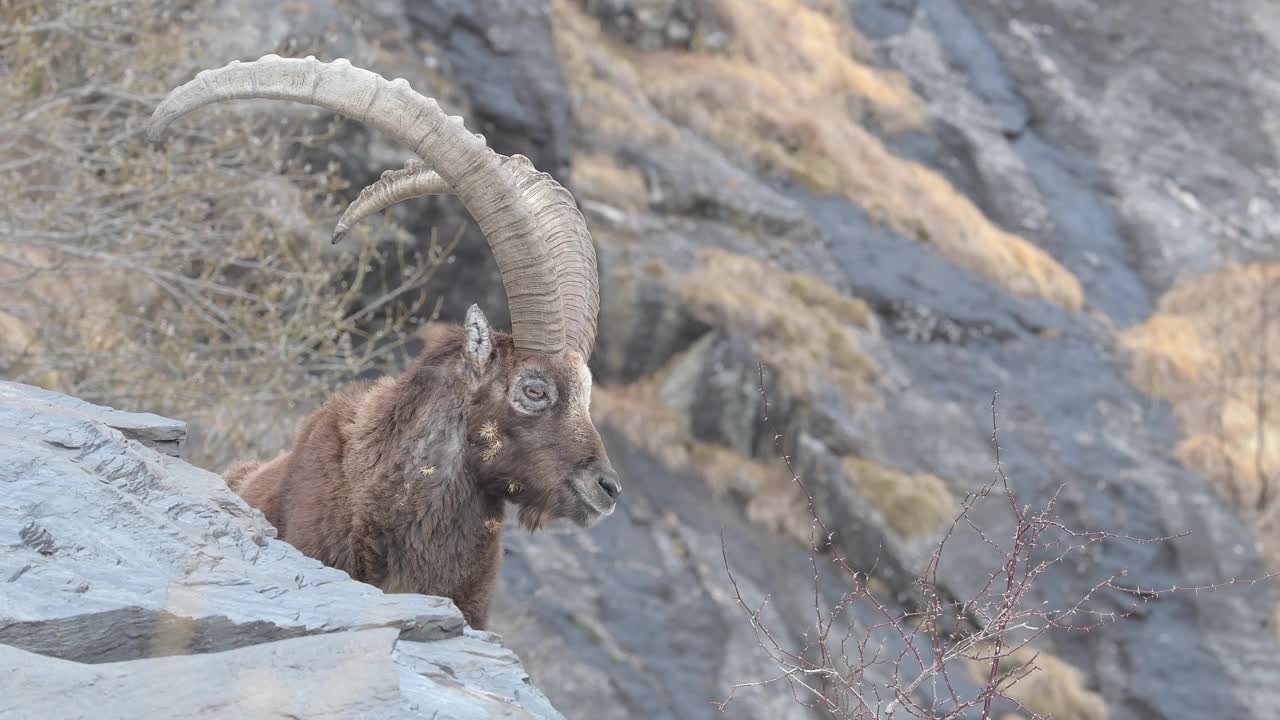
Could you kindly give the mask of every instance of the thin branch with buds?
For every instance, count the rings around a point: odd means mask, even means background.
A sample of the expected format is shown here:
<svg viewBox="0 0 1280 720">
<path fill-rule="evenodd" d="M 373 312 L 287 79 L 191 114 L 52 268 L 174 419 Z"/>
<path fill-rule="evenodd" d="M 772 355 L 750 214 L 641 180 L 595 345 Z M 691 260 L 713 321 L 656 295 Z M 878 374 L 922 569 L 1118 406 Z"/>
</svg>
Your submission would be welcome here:
<svg viewBox="0 0 1280 720">
<path fill-rule="evenodd" d="M 763 619 L 768 597 L 755 606 L 744 599 L 722 534 L 722 559 L 733 597 L 753 631 L 757 644 L 779 672 L 763 679 L 735 684 L 716 706 L 724 712 L 740 690 L 785 684 L 798 704 L 834 718 L 856 720 L 907 717 L 943 720 L 974 716 L 989 720 L 1001 702 L 1036 720 L 1043 717 L 1014 696 L 1014 687 L 1040 668 L 1035 643 L 1051 631 L 1088 632 L 1108 623 L 1122 620 L 1169 593 L 1204 592 L 1272 580 L 1272 576 L 1191 587 L 1141 588 L 1122 584 L 1123 572 L 1100 578 L 1079 597 L 1056 604 L 1033 599 L 1037 582 L 1049 569 L 1105 541 L 1145 544 L 1170 542 L 1188 533 L 1152 538 L 1068 528 L 1057 516 L 1056 506 L 1061 487 L 1039 507 L 1022 503 L 1004 468 L 998 435 L 997 392 L 991 402 L 991 441 L 996 455 L 992 480 L 966 496 L 913 585 L 922 600 L 915 609 L 902 610 L 872 589 L 875 568 L 858 571 L 840 548 L 836 532 L 827 526 L 806 482 L 795 470 L 792 457 L 781 451 L 782 436 L 771 423 L 762 365 L 759 369 L 759 388 L 764 418 L 794 485 L 806 500 L 811 524 L 808 548 L 813 577 L 813 625 L 792 645 Z M 960 527 L 972 532 L 994 557 L 983 582 L 966 600 L 951 600 L 939 577 L 946 547 Z M 1012 535 L 1006 540 L 995 539 L 979 525 L 973 512 L 980 502 L 998 498 L 1012 522 Z M 1131 599 L 1124 609 L 1105 611 L 1094 608 L 1090 602 L 1101 593 L 1114 593 Z M 823 602 L 823 569 L 846 587 L 834 602 Z M 949 631 L 953 621 L 967 625 L 965 632 Z"/>
</svg>

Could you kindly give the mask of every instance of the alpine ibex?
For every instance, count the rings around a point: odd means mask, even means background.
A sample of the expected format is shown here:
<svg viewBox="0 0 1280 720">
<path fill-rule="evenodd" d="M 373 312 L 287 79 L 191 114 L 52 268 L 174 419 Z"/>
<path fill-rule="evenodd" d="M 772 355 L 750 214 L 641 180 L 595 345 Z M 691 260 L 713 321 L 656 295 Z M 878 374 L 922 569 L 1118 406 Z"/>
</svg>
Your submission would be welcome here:
<svg viewBox="0 0 1280 720">
<path fill-rule="evenodd" d="M 434 594 L 453 598 L 472 627 L 484 628 L 498 575 L 505 501 L 518 505 L 520 523 L 532 530 L 561 517 L 588 528 L 613 512 L 621 486 L 590 416 L 591 377 L 586 364 L 593 347 L 599 301 L 595 252 L 589 233 L 570 193 L 522 156 L 501 156 L 402 79 L 390 81 L 341 59 L 331 62 L 270 56 L 205 71 L 171 92 L 155 111 L 149 131 L 153 140 L 182 115 L 216 101 L 252 98 L 289 100 L 321 107 L 366 124 L 408 146 L 431 167 L 414 163 L 367 188 L 337 226 L 335 243 L 352 223 L 395 201 L 430 192 L 455 192 L 477 221 L 497 261 L 510 306 L 511 334 L 493 331 L 481 309 L 472 305 L 463 322 L 431 340 L 404 374 L 346 387 L 304 420 L 293 448 L 268 462 L 239 462 L 224 471 L 226 482 L 273 523 L 283 538 L 310 556 L 388 591 Z"/>
</svg>

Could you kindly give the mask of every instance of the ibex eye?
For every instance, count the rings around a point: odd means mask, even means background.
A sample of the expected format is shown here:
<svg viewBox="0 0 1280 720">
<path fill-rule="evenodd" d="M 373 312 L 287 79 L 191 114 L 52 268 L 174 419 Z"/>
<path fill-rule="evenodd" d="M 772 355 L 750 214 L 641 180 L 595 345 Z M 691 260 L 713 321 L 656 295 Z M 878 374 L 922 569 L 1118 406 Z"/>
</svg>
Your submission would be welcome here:
<svg viewBox="0 0 1280 720">
<path fill-rule="evenodd" d="M 546 397 L 546 393 L 543 388 L 534 386 L 529 386 L 524 389 L 525 396 L 531 400 L 540 401 Z"/>
</svg>

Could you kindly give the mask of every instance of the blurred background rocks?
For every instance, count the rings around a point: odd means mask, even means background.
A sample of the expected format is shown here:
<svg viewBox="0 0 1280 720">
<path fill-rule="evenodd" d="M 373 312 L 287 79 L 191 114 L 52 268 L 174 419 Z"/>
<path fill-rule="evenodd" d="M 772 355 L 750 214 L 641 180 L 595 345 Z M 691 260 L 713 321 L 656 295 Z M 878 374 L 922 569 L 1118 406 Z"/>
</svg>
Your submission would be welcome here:
<svg viewBox="0 0 1280 720">
<path fill-rule="evenodd" d="M 523 153 L 574 191 L 598 246 L 602 293 L 593 412 L 627 489 L 618 514 L 592 531 L 511 532 L 495 625 L 557 708 L 568 717 L 712 718 L 734 684 L 769 677 L 771 669 L 726 584 L 721 532 L 745 595 L 771 598 L 772 625 L 802 633 L 813 613 L 807 510 L 779 453 L 790 455 L 846 554 L 877 572 L 894 602 L 911 603 L 912 583 L 964 496 L 991 477 L 991 397 L 999 391 L 1001 458 L 1023 501 L 1040 504 L 1057 491 L 1064 523 L 1147 538 L 1190 533 L 1159 545 L 1099 545 L 1090 556 L 1042 575 L 1037 592 L 1047 603 L 1081 597 L 1102 578 L 1126 569 L 1131 586 L 1197 585 L 1280 570 L 1277 407 L 1276 160 L 1280 11 L 1260 0 L 1223 3 L 1065 0 L 653 0 L 351 0 L 164 4 L 141 1 L 14 5 L 1 11 L 0 184 L 10 208 L 0 222 L 0 371 L 8 378 L 189 421 L 193 462 L 216 471 L 235 457 L 278 453 L 301 416 L 346 379 L 403 368 L 427 322 L 456 320 L 475 301 L 501 326 L 509 322 L 495 264 L 457 200 L 427 197 L 394 207 L 330 249 L 328 234 L 346 201 L 409 153 L 356 125 L 299 106 L 210 108 L 156 148 L 139 135 L 161 93 L 205 67 L 267 54 L 347 58 L 437 97 L 503 153 Z M 1087 699 L 1066 707 L 1028 707 L 1041 715 L 1118 720 L 1274 716 L 1280 672 L 1274 591 L 1261 587 L 1168 598 L 1094 632 L 1049 634 L 1042 696 Z M 981 584 L 990 558 L 973 538 L 956 538 L 938 580 L 960 598 Z M 783 686 L 740 690 L 728 713 L 745 718 L 807 717 Z M 1098 607 L 1120 611 L 1131 599 L 1103 592 Z"/>
</svg>

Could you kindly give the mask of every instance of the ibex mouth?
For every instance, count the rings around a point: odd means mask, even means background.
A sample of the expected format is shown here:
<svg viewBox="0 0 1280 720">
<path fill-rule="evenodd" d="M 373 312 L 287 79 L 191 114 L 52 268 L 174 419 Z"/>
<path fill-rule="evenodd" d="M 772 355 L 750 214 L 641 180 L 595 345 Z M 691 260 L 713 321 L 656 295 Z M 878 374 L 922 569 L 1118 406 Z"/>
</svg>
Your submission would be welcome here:
<svg viewBox="0 0 1280 720">
<path fill-rule="evenodd" d="M 572 519 L 576 524 L 585 529 L 589 529 L 594 527 L 604 519 L 612 514 L 616 508 L 616 504 L 603 511 L 593 508 L 586 510 L 580 515 Z"/>
<path fill-rule="evenodd" d="M 589 528 L 593 527 L 605 518 L 613 514 L 617 506 L 611 498 L 607 498 L 602 502 L 594 498 L 588 498 L 579 493 L 578 498 L 580 504 L 578 510 L 572 518 L 578 525 L 584 528 Z"/>
<path fill-rule="evenodd" d="M 616 499 L 622 490 L 614 472 L 611 469 L 605 472 L 584 472 L 575 477 L 571 483 L 580 506 L 571 518 L 580 526 L 586 528 L 593 527 L 616 510 L 617 504 Z"/>
</svg>

